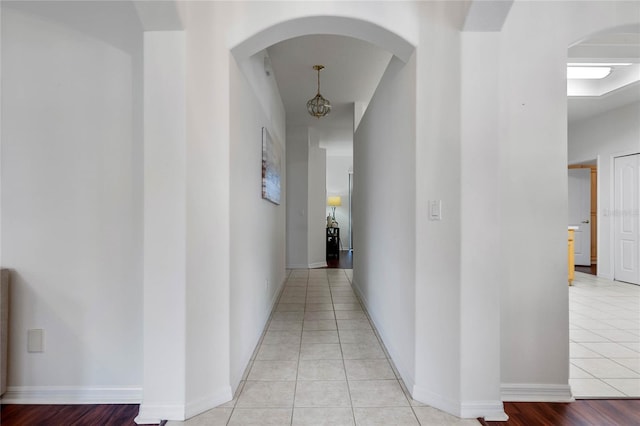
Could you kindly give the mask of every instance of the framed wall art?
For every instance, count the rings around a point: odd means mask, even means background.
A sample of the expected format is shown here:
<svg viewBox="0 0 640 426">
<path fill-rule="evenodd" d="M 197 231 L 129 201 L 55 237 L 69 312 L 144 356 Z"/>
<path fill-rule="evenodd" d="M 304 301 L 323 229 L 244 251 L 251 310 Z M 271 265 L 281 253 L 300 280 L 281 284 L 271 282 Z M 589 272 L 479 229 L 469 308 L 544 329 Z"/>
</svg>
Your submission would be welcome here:
<svg viewBox="0 0 640 426">
<path fill-rule="evenodd" d="M 262 198 L 263 198 L 277 205 L 280 205 L 281 193 L 282 156 L 282 151 L 279 144 L 272 139 L 267 129 L 263 126 L 262 131 Z"/>
</svg>

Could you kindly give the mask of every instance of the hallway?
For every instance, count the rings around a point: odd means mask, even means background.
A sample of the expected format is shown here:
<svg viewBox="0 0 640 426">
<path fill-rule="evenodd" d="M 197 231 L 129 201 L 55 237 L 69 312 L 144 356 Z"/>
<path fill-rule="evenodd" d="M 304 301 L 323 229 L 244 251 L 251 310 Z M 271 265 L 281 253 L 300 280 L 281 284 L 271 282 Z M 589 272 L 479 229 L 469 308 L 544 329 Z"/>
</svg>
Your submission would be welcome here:
<svg viewBox="0 0 640 426">
<path fill-rule="evenodd" d="M 467 425 L 479 424 L 475 419 L 462 420 L 412 400 L 406 391 L 371 323 L 351 287 L 351 270 L 337 269 L 291 270 L 279 299 L 234 400 L 184 422 L 168 422 L 167 425 L 323 425 L 426 425 L 430 424 Z"/>
</svg>

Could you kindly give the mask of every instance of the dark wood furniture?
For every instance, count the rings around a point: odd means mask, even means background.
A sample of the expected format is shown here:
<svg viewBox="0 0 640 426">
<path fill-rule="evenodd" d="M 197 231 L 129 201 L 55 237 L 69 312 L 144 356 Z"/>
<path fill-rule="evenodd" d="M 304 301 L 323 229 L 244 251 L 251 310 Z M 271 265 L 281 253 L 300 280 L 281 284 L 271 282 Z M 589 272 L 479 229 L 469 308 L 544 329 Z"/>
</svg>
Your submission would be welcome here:
<svg viewBox="0 0 640 426">
<path fill-rule="evenodd" d="M 326 229 L 326 259 L 339 259 L 340 243 L 340 228 L 335 228 L 330 227 Z"/>
</svg>

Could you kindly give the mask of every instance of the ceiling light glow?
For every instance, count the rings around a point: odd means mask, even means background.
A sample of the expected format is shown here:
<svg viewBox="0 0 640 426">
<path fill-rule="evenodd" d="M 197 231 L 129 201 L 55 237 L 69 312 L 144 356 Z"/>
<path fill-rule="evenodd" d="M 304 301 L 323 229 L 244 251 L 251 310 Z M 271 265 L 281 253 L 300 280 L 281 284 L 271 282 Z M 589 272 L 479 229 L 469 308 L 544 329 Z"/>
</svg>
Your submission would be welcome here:
<svg viewBox="0 0 640 426">
<path fill-rule="evenodd" d="M 567 66 L 567 79 L 602 79 L 608 76 L 611 71 L 611 67 L 596 66 L 578 66 L 580 67 L 572 66 Z"/>
<path fill-rule="evenodd" d="M 567 65 L 570 67 L 607 67 L 626 66 L 633 65 L 630 63 L 584 63 L 580 62 L 578 63 L 568 63 Z"/>
</svg>

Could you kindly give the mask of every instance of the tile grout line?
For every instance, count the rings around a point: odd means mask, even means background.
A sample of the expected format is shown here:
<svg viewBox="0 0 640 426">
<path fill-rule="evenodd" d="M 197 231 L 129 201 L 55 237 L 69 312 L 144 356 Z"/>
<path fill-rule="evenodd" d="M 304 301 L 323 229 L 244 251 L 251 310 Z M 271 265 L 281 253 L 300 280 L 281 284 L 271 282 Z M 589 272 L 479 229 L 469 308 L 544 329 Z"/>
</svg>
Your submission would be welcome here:
<svg viewBox="0 0 640 426">
<path fill-rule="evenodd" d="M 356 424 L 355 409 L 353 405 L 353 401 L 351 393 L 350 384 L 347 373 L 346 365 L 344 357 L 344 353 L 342 347 L 342 340 L 339 328 L 338 327 L 335 305 L 333 302 L 333 292 L 331 289 L 331 281 L 329 281 L 329 286 L 332 304 L 334 319 L 336 326 L 336 331 L 338 338 L 338 342 L 340 349 L 341 356 L 343 368 L 345 373 L 345 380 L 347 388 L 347 392 L 349 397 L 349 400 L 353 422 L 354 426 Z"/>
<path fill-rule="evenodd" d="M 303 309 L 302 314 L 302 324 L 300 332 L 300 342 L 298 348 L 298 353 L 296 367 L 296 376 L 294 384 L 293 400 L 292 403 L 290 425 L 292 426 L 294 418 L 295 410 L 295 403 L 298 387 L 298 379 L 299 371 L 301 356 L 302 343 L 304 332 L 304 324 L 306 312 L 307 302 L 306 304 L 309 284 L 309 271 L 307 271 L 307 278 L 305 286 L 305 292 Z"/>
</svg>

